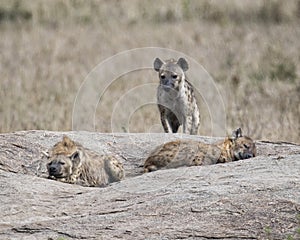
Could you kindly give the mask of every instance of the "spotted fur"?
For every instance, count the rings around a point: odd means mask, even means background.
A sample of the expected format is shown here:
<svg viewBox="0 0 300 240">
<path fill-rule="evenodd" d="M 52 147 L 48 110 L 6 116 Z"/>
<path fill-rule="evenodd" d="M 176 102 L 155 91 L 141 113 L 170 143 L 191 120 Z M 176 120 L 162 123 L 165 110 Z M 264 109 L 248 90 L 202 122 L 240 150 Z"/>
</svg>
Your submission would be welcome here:
<svg viewBox="0 0 300 240">
<path fill-rule="evenodd" d="M 124 177 L 124 170 L 122 165 L 114 156 L 108 155 L 101 155 L 90 150 L 84 147 L 79 143 L 73 141 L 65 135 L 62 140 L 54 145 L 49 151 L 49 162 L 47 166 L 49 178 L 63 182 L 82 185 L 85 186 L 94 186 L 103 187 L 110 183 L 122 180 Z"/>
<path fill-rule="evenodd" d="M 183 133 L 192 134 L 197 134 L 200 120 L 200 116 L 199 111 L 194 93 L 193 87 L 184 74 L 188 69 L 188 63 L 184 58 L 180 58 L 178 61 L 171 59 L 164 62 L 157 57 L 154 62 L 154 68 L 159 74 L 160 83 L 157 90 L 157 98 L 158 106 L 161 118 L 161 122 L 165 132 L 171 132 L 176 133 L 181 125 L 183 126 Z"/>
<path fill-rule="evenodd" d="M 144 172 L 149 172 L 161 169 L 175 168 L 185 166 L 191 166 L 208 165 L 229 162 L 256 157 L 256 147 L 254 141 L 249 137 L 243 136 L 240 128 L 233 132 L 233 137 L 225 137 L 224 141 L 213 144 L 207 144 L 200 142 L 189 140 L 180 140 L 169 142 L 159 146 L 149 155 L 144 164 Z"/>
</svg>

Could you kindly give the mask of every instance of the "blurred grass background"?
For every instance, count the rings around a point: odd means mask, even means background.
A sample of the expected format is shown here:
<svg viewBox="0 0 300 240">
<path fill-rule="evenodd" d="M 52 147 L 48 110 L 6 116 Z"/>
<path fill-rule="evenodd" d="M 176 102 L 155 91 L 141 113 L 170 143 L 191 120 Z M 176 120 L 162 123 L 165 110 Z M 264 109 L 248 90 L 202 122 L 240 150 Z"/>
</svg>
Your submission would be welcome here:
<svg viewBox="0 0 300 240">
<path fill-rule="evenodd" d="M 80 86 L 87 75 L 97 64 L 119 52 L 134 48 L 154 46 L 173 49 L 182 52 L 198 61 L 214 78 L 224 100 L 228 132 L 237 127 L 242 127 L 246 133 L 257 139 L 282 140 L 300 142 L 300 0 L 223 0 L 179 0 L 155 1 L 133 0 L 129 1 L 75 0 L 0 0 L 0 47 L 1 51 L 0 66 L 0 132 L 10 132 L 19 130 L 40 129 L 63 131 L 71 130 L 73 104 Z M 143 83 L 159 81 L 154 71 L 147 76 L 135 75 L 124 76 L 109 88 L 105 98 L 101 102 L 101 112 L 97 112 L 96 116 L 99 120 L 97 129 L 106 132 L 111 132 L 110 120 L 112 109 L 117 99 L 133 87 Z M 142 108 L 130 120 L 130 132 L 145 132 L 159 122 L 159 114 L 155 105 Z M 200 135 L 210 135 L 206 127 L 209 117 L 207 111 L 202 109 Z"/>
</svg>

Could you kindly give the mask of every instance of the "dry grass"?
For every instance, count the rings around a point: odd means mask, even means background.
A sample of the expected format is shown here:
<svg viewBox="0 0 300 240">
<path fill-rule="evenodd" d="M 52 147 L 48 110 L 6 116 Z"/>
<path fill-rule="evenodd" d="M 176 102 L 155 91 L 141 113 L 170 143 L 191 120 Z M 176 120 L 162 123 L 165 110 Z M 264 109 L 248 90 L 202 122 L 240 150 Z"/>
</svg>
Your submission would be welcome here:
<svg viewBox="0 0 300 240">
<path fill-rule="evenodd" d="M 7 132 L 30 129 L 71 130 L 73 105 L 80 86 L 87 75 L 97 64 L 119 52 L 134 48 L 153 46 L 174 49 L 184 53 L 201 63 L 214 78 L 223 98 L 226 112 L 226 131 L 241 126 L 249 134 L 256 138 L 292 141 L 300 143 L 300 23 L 300 1 L 249 1 L 228 0 L 221 3 L 217 1 L 164 1 L 163 7 L 159 1 L 68 1 L 64 0 L 14 1 L 5 0 L 0 2 L 0 46 L 1 50 L 0 67 L 1 72 L 0 105 L 0 132 Z M 97 109 L 95 130 L 108 132 L 112 131 L 111 123 L 112 113 L 119 99 L 135 87 L 149 83 L 157 83 L 157 77 L 154 71 L 146 70 L 127 74 L 115 80 L 102 97 Z M 139 108 L 121 129 L 132 132 L 162 131 L 159 122 L 159 115 L 155 106 L 151 104 Z M 199 96 L 202 115 L 200 134 L 210 135 L 210 120 L 209 111 Z"/>
</svg>

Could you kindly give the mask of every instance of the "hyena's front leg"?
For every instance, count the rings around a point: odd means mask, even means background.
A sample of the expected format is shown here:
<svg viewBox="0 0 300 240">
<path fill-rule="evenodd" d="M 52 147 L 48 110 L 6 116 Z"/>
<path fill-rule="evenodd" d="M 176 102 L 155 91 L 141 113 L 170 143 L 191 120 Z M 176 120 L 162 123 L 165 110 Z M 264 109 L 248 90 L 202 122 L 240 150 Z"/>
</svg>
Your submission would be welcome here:
<svg viewBox="0 0 300 240">
<path fill-rule="evenodd" d="M 177 133 L 180 126 L 180 123 L 177 117 L 173 112 L 169 111 L 168 112 L 167 117 L 167 121 L 172 131 L 172 133 Z"/>
<path fill-rule="evenodd" d="M 160 112 L 160 116 L 161 122 L 165 132 L 167 133 L 171 133 L 172 131 L 172 129 L 167 119 L 167 115 L 165 107 L 161 105 L 158 105 L 159 110 Z"/>
</svg>

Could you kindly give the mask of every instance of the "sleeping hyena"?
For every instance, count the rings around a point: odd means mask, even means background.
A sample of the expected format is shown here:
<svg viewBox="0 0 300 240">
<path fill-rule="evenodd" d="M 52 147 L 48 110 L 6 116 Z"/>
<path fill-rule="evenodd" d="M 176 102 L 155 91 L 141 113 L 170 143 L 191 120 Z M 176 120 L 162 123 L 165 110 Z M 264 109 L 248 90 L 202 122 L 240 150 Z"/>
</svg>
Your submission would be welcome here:
<svg viewBox="0 0 300 240">
<path fill-rule="evenodd" d="M 229 162 L 256 157 L 256 147 L 254 141 L 249 137 L 243 136 L 240 127 L 238 129 L 234 131 L 231 137 L 226 137 L 224 141 L 213 144 L 206 144 L 201 142 L 189 140 L 182 140 L 172 141 L 159 146 L 149 155 L 144 164 L 144 172 L 149 172 L 161 169 L 175 168 L 185 166 L 193 166 L 208 165 Z"/>
<path fill-rule="evenodd" d="M 159 74 L 160 83 L 157 92 L 157 100 L 161 118 L 161 122 L 165 132 L 171 132 L 176 133 L 180 125 L 183 125 L 183 133 L 193 134 L 197 134 L 200 120 L 199 110 L 197 104 L 192 85 L 186 78 L 185 73 L 188 69 L 188 62 L 183 58 L 179 58 L 178 61 L 171 59 L 164 62 L 157 57 L 154 62 L 154 68 Z"/>
</svg>

